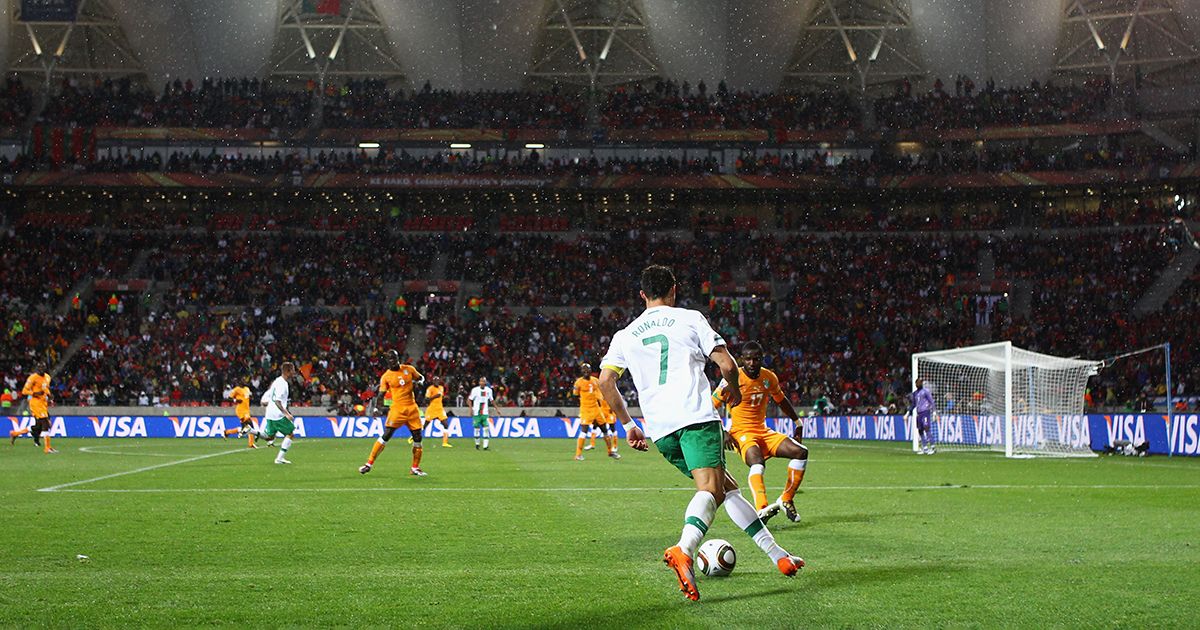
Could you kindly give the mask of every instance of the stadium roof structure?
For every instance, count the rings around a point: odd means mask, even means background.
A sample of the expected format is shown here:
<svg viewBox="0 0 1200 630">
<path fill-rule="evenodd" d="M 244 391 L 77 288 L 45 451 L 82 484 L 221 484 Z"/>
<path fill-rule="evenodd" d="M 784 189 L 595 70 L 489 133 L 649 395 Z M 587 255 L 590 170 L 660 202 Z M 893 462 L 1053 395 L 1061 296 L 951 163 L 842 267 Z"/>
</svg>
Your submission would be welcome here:
<svg viewBox="0 0 1200 630">
<path fill-rule="evenodd" d="M 280 3 L 271 53 L 264 74 L 275 80 L 313 82 L 319 86 L 364 78 L 377 79 L 392 84 L 403 84 L 405 78 L 402 65 L 392 43 L 388 27 L 382 20 L 374 0 L 342 0 L 318 2 L 311 0 L 285 0 Z"/>
<path fill-rule="evenodd" d="M 817 85 L 855 89 L 864 92 L 874 87 L 882 87 L 905 79 L 920 80 L 926 73 L 914 32 L 910 0 L 825 0 L 813 3 L 810 15 L 805 19 L 793 57 L 785 72 L 785 81 L 802 87 Z"/>
<path fill-rule="evenodd" d="M 1180 14 L 1171 0 L 1065 0 L 1060 37 L 1057 49 L 1056 70 L 1064 74 L 1085 74 L 1106 73 L 1115 81 L 1128 77 L 1160 84 L 1169 84 L 1195 68 L 1200 60 L 1200 40 L 1188 34 Z"/>
<path fill-rule="evenodd" d="M 652 79 L 661 75 L 657 54 L 648 36 L 648 26 L 640 0 L 547 0 L 534 57 L 527 71 L 529 82 L 535 86 L 548 83 L 575 84 L 594 90 L 598 88 Z"/>
<path fill-rule="evenodd" d="M 289 2 L 335 21 L 353 8 L 358 20 L 368 13 L 358 3 L 375 5 L 370 21 L 381 27 L 373 41 L 378 72 L 405 77 L 411 86 L 431 81 L 435 87 L 453 89 L 519 89 L 538 73 L 539 49 L 559 0 L 387 0 L 208 0 L 204 2 L 157 0 L 103 0 L 123 36 L 122 48 L 143 67 L 151 84 L 174 78 L 262 76 L 270 64 Z M 1114 50 L 1123 50 L 1117 61 L 1119 77 L 1155 77 L 1187 67 L 1196 56 L 1195 34 L 1200 32 L 1200 2 L 1193 0 L 1007 0 L 1003 1 L 863 0 L 863 6 L 902 5 L 912 43 L 896 46 L 930 80 L 939 77 L 950 84 L 957 73 L 1006 85 L 1081 73 L 1110 74 Z M 645 74 L 714 85 L 724 78 L 732 89 L 770 90 L 795 85 L 795 54 L 808 28 L 828 22 L 829 8 L 855 5 L 844 0 L 629 0 L 562 0 L 569 16 L 591 18 L 617 15 L 600 9 L 629 6 L 621 26 L 645 42 L 631 47 L 645 57 L 644 68 L 627 68 L 630 75 Z M 11 69 L 28 48 L 26 24 L 18 22 L 22 0 L 0 2 L 0 46 Z M 829 71 L 847 72 L 845 60 L 831 56 L 827 64 L 842 63 Z M 878 63 L 897 40 L 885 36 Z M 601 44 L 609 38 L 599 23 L 592 25 Z M 875 47 L 855 43 L 856 53 L 868 56 Z M 1105 45 L 1097 56 L 1093 27 Z M 65 0 L 57 4 L 76 5 L 86 0 Z M 1129 17 L 1138 14 L 1131 30 Z"/>
<path fill-rule="evenodd" d="M 96 78 L 129 78 L 141 81 L 147 76 L 139 54 L 128 40 L 122 23 L 111 0 L 76 0 L 58 5 L 48 3 L 40 7 L 17 0 L 8 0 L 6 18 L 9 38 L 7 42 L 8 70 L 26 76 L 33 75 L 47 81 L 53 76 L 66 76 Z"/>
</svg>

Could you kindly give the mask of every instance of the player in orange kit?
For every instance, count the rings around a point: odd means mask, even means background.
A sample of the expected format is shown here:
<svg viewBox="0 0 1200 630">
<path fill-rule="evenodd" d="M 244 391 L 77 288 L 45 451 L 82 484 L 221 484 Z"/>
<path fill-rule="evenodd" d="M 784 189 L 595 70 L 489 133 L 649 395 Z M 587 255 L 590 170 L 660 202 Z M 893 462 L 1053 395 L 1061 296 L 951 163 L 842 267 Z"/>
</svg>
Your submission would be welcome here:
<svg viewBox="0 0 1200 630">
<path fill-rule="evenodd" d="M 368 415 L 374 416 L 381 396 L 389 396 L 392 402 L 382 436 L 376 440 L 367 462 L 358 469 L 362 475 L 370 472 L 376 459 L 398 428 L 407 425 L 413 437 L 411 474 L 415 476 L 427 476 L 420 466 L 422 451 L 422 427 L 419 409 L 414 398 L 413 389 L 416 382 L 423 382 L 424 378 L 412 365 L 402 364 L 399 352 L 392 350 L 387 353 L 388 369 L 381 377 L 378 392 L 371 403 Z"/>
<path fill-rule="evenodd" d="M 228 398 L 236 403 L 235 411 L 240 423 L 240 427 L 225 430 L 223 436 L 226 440 L 231 435 L 240 434 L 244 432 L 248 433 L 248 448 L 255 448 L 254 420 L 249 411 L 249 405 L 251 393 L 249 388 L 245 386 L 239 386 L 231 389 Z"/>
<path fill-rule="evenodd" d="M 443 430 L 441 447 L 452 448 L 448 440 L 447 423 L 448 417 L 444 407 L 444 399 L 446 388 L 439 377 L 433 377 L 432 382 L 426 389 L 425 396 L 427 403 L 425 418 L 426 424 L 435 421 L 440 423 Z"/>
<path fill-rule="evenodd" d="M 741 403 L 730 408 L 731 425 L 726 437 L 726 448 L 736 449 L 750 469 L 749 480 L 759 518 L 765 521 L 782 509 L 792 522 L 799 522 L 800 517 L 795 508 L 793 499 L 803 479 L 808 457 L 808 450 L 801 442 L 803 426 L 796 411 L 781 390 L 779 380 L 771 370 L 762 367 L 763 349 L 757 342 L 748 342 L 742 346 L 740 358 L 740 380 Z M 768 504 L 764 480 L 765 460 L 774 457 L 789 458 L 787 484 L 777 502 Z M 795 424 L 794 436 L 790 436 L 768 429 L 765 424 L 767 397 L 776 402 L 783 413 L 792 419 Z M 723 380 L 713 394 L 714 406 L 723 405 L 726 384 Z"/>
<path fill-rule="evenodd" d="M 51 378 L 47 371 L 44 363 L 40 362 L 35 365 L 35 372 L 30 374 L 21 392 L 22 396 L 27 397 L 29 413 L 33 418 L 33 423 L 30 427 L 10 432 L 10 443 L 15 444 L 15 440 L 21 435 L 29 433 L 36 444 L 43 447 L 45 453 L 58 453 L 51 446 L 49 433 L 51 426 L 48 409 L 51 403 L 50 384 Z"/>
<path fill-rule="evenodd" d="M 583 361 L 579 367 L 579 376 L 574 384 L 573 395 L 579 396 L 579 416 L 580 420 L 575 458 L 578 462 L 583 460 L 583 451 L 594 447 L 594 436 L 592 446 L 585 449 L 585 441 L 600 420 L 600 407 L 598 401 L 600 394 L 598 378 L 594 377 L 591 365 Z"/>
<path fill-rule="evenodd" d="M 608 456 L 615 459 L 621 459 L 617 446 L 619 441 L 616 429 L 616 415 L 602 395 L 597 397 L 600 409 L 598 425 L 606 443 L 608 450 Z"/>
</svg>

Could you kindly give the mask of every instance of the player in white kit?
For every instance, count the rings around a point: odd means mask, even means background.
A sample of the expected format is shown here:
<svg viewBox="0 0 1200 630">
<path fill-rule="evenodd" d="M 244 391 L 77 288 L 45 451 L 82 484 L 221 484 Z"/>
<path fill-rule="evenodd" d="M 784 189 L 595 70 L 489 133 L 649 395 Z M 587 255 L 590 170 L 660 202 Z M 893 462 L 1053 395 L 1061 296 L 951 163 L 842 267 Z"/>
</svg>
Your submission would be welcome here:
<svg viewBox="0 0 1200 630">
<path fill-rule="evenodd" d="M 480 377 L 478 386 L 472 389 L 467 400 L 472 404 L 474 438 L 475 448 L 480 450 L 480 437 L 482 432 L 482 448 L 486 451 L 489 447 L 490 429 L 488 421 L 490 410 L 490 405 L 494 398 L 493 390 L 488 384 L 487 377 Z"/>
<path fill-rule="evenodd" d="M 664 561 L 676 573 L 681 591 L 691 600 L 699 599 L 692 567 L 693 557 L 717 510 L 722 503 L 733 522 L 747 533 L 786 576 L 795 575 L 805 562 L 782 549 L 757 515 L 754 506 L 741 496 L 736 481 L 725 471 L 722 424 L 712 405 L 710 384 L 705 373 L 706 360 L 714 361 L 729 384 L 727 402 L 732 408 L 741 402 L 738 367 L 722 338 L 699 312 L 675 307 L 676 287 L 674 275 L 667 267 L 652 265 L 642 272 L 640 294 L 647 308 L 638 318 L 614 335 L 608 352 L 603 360 L 600 381 L 601 392 L 626 430 L 628 444 L 637 451 L 648 450 L 647 438 L 651 439 L 661 454 L 684 474 L 693 479 L 697 490 L 686 510 L 683 531 L 678 544 L 665 550 Z M 617 380 L 628 370 L 636 386 L 645 426 L 644 432 L 634 423 L 617 388 Z"/>
<path fill-rule="evenodd" d="M 277 434 L 285 436 L 275 459 L 275 464 L 291 464 L 286 455 L 292 443 L 295 430 L 294 416 L 288 408 L 290 389 L 289 382 L 295 374 L 295 368 L 293 362 L 284 362 L 281 366 L 281 375 L 276 378 L 262 397 L 260 402 L 265 406 L 261 432 L 256 433 L 257 437 L 263 440 L 273 440 Z"/>
</svg>

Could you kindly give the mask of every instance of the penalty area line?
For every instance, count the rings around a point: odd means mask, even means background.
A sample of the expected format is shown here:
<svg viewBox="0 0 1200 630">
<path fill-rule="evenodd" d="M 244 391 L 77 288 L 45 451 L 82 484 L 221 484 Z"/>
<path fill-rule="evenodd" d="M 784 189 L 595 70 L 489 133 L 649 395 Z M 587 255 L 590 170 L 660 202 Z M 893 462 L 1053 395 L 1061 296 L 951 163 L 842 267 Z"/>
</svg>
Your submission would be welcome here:
<svg viewBox="0 0 1200 630">
<path fill-rule="evenodd" d="M 61 484 L 38 489 L 37 492 L 59 492 L 72 487 L 96 482 L 109 479 L 141 473 L 163 468 L 241 452 L 248 452 L 250 449 L 239 448 L 230 450 L 207 454 L 139 468 Z"/>
<path fill-rule="evenodd" d="M 694 488 L 676 487 L 485 487 L 370 487 L 352 488 L 348 487 L 276 488 L 255 487 L 251 488 L 143 488 L 121 489 L 68 489 L 54 490 L 59 492 L 134 494 L 172 493 L 291 493 L 400 492 L 566 492 L 631 492 L 680 491 L 695 492 Z M 897 486 L 822 486 L 802 488 L 801 492 L 834 491 L 919 491 L 942 490 L 1053 490 L 1157 489 L 1200 489 L 1199 484 L 1094 484 L 1090 485 L 1070 484 L 1057 485 L 983 484 L 978 485 L 961 484 L 955 485 Z"/>
</svg>

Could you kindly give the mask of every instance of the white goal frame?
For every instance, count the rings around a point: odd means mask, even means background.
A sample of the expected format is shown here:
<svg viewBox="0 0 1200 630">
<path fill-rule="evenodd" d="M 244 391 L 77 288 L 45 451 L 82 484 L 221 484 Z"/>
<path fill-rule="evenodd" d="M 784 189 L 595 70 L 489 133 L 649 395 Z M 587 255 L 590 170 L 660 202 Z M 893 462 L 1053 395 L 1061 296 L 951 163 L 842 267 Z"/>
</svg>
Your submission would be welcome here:
<svg viewBox="0 0 1200 630">
<path fill-rule="evenodd" d="M 1072 447 L 1062 439 L 1064 431 L 1061 424 L 1051 426 L 1045 433 L 1054 434 L 1048 442 L 1052 448 L 1040 449 L 1040 443 L 1029 444 L 1016 439 L 1014 427 L 1017 422 L 1033 423 L 1038 437 L 1051 417 L 1060 423 L 1063 417 L 1081 417 L 1084 410 L 1084 396 L 1088 377 L 1097 373 L 1103 362 L 1074 358 L 1058 357 L 1017 348 L 1009 341 L 912 354 L 912 387 L 915 392 L 917 379 L 930 379 L 921 372 L 923 364 L 928 374 L 935 365 L 959 366 L 986 376 L 991 394 L 1001 394 L 995 390 L 1002 374 L 1002 396 L 994 396 L 990 404 L 1001 402 L 1003 408 L 993 408 L 990 413 L 965 411 L 947 415 L 961 423 L 968 416 L 986 422 L 989 418 L 994 422 L 998 417 L 1003 426 L 1003 445 L 998 440 L 980 441 L 978 427 L 974 443 L 936 444 L 966 450 L 1000 450 L 1001 445 L 1006 458 L 1027 458 L 1040 455 L 1053 456 L 1096 456 L 1089 448 Z M 1023 411 L 1014 407 L 1014 369 L 1024 370 L 1030 375 L 1022 399 Z M 947 395 L 943 394 L 942 400 L 934 405 L 935 435 L 945 435 L 940 412 L 947 411 Z M 921 451 L 915 412 L 910 410 L 908 423 L 914 452 Z M 1048 387 L 1040 383 L 1061 374 L 1061 387 Z M 949 399 L 967 410 L 967 402 L 964 396 L 959 399 Z M 934 387 L 948 385 L 934 380 Z"/>
</svg>

